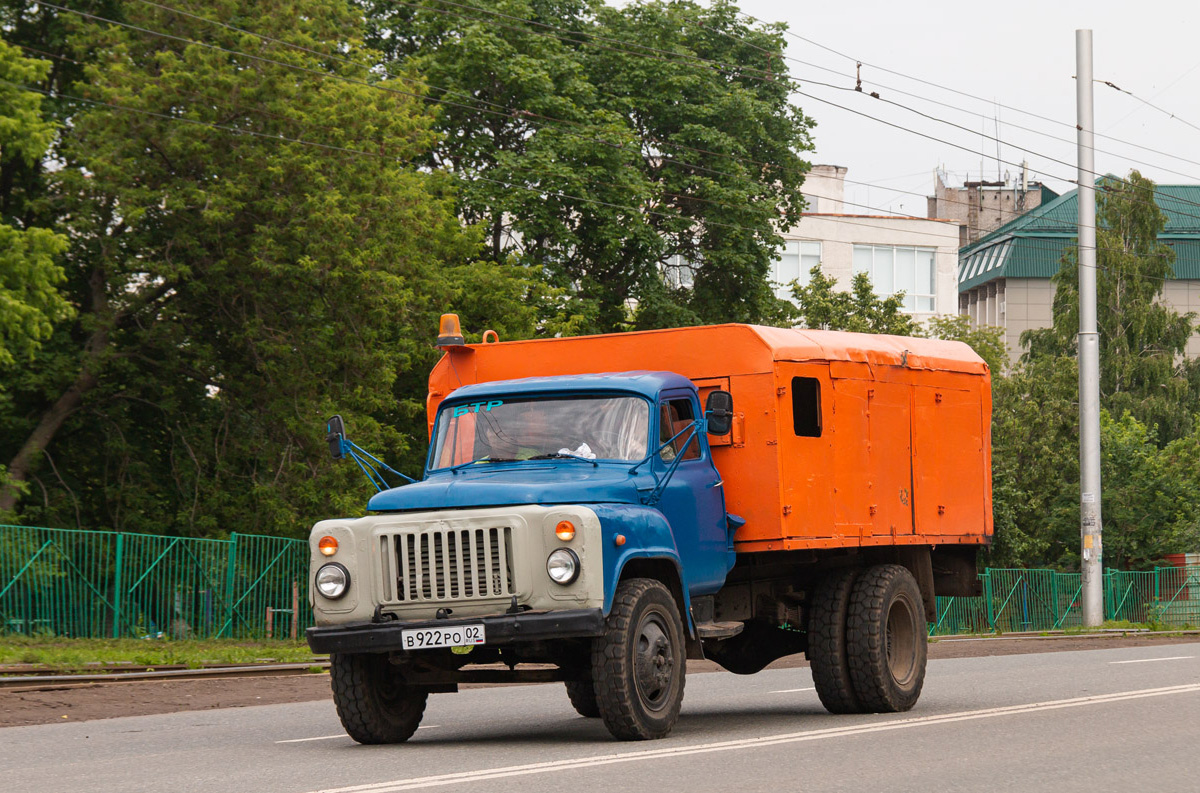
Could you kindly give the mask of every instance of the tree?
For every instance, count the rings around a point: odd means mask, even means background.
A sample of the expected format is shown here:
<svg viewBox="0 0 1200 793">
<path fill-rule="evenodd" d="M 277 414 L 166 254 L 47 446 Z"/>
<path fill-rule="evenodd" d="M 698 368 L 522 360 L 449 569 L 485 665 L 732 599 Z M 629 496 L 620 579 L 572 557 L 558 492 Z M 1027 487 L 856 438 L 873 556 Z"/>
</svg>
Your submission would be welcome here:
<svg viewBox="0 0 1200 793">
<path fill-rule="evenodd" d="M 420 5 L 374 0 L 363 3 L 373 29 L 372 40 L 398 64 L 416 62 L 429 79 L 431 99 L 440 102 L 438 128 L 444 134 L 430 161 L 462 176 L 462 217 L 486 227 L 484 256 L 500 262 L 510 255 L 568 296 L 543 307 L 543 316 L 574 315 L 579 330 L 598 331 L 722 321 L 779 321 L 787 312 L 771 291 L 767 276 L 780 229 L 795 224 L 803 203 L 799 188 L 808 166 L 799 155 L 811 148 L 809 119 L 789 103 L 790 81 L 778 68 L 784 43 L 778 27 L 747 27 L 727 1 L 706 8 L 687 2 L 633 4 L 617 10 L 596 0 L 488 0 L 465 11 L 436 2 Z M 695 271 L 691 288 L 671 288 L 661 272 L 670 261 Z"/>
<path fill-rule="evenodd" d="M 1004 567 L 1068 566 L 1079 554 L 1078 498 L 1077 367 L 1073 357 L 1045 356 L 1023 362 L 1007 375 L 993 378 L 992 445 L 994 536 L 990 565 Z"/>
<path fill-rule="evenodd" d="M 926 330 L 930 337 L 966 343 L 987 362 L 994 381 L 1009 369 L 1009 353 L 1003 328 L 986 326 L 972 328 L 968 317 L 960 314 L 933 316 L 928 321 Z"/>
<path fill-rule="evenodd" d="M 1196 331 L 1195 314 L 1178 314 L 1161 300 L 1165 280 L 1171 276 L 1175 252 L 1157 239 L 1165 226 L 1166 214 L 1155 204 L 1156 185 L 1133 170 L 1127 179 L 1104 178 L 1098 186 L 1097 237 L 1097 323 L 1100 347 L 1102 404 L 1115 416 L 1129 411 L 1144 424 L 1156 427 L 1160 445 L 1187 432 L 1200 405 L 1200 361 L 1187 361 L 1183 356 L 1189 337 Z M 1074 248 L 1069 249 L 1055 278 L 1054 319 L 1052 328 L 1027 331 L 1021 340 L 1029 345 L 1028 357 L 1075 354 L 1079 324 L 1078 259 Z"/>
<path fill-rule="evenodd" d="M 378 85 L 368 68 L 312 53 L 323 51 L 364 60 L 359 17 L 338 0 L 295 0 L 279 6 L 229 0 L 219 14 L 250 30 L 308 48 L 300 50 L 136 2 L 115 9 L 121 19 L 176 39 L 67 18 L 69 56 L 86 63 L 86 83 L 70 88 L 88 101 L 76 103 L 54 152 L 64 167 L 42 176 L 58 228 L 70 237 L 63 294 L 80 309 L 74 322 L 60 323 L 33 363 L 15 373 L 12 403 L 0 418 L 0 440 L 12 481 L 0 494 L 0 509 L 14 507 L 26 482 L 41 496 L 22 505 L 24 520 L 212 535 L 231 530 L 300 534 L 314 515 L 361 510 L 361 486 L 353 470 L 326 462 L 322 418 L 334 412 L 347 413 L 357 438 L 410 467 L 419 459 L 424 433 L 421 379 L 433 359 L 437 315 L 454 296 L 482 307 L 479 321 L 529 333 L 518 310 L 536 287 L 500 265 L 489 268 L 481 286 L 467 269 L 479 238 L 457 218 L 451 180 L 415 167 L 436 141 L 432 117 L 420 99 L 420 78 L 411 70 Z"/>
<path fill-rule="evenodd" d="M 1102 473 L 1104 484 L 1102 509 L 1105 565 L 1120 569 L 1146 569 L 1161 561 L 1166 554 L 1200 548 L 1200 529 L 1195 494 L 1200 488 L 1200 466 L 1196 453 L 1199 437 L 1194 430 L 1160 449 L 1157 444 L 1155 432 L 1128 413 L 1117 420 L 1103 410 L 1101 416 Z"/>
<path fill-rule="evenodd" d="M 805 286 L 793 282 L 792 291 L 798 305 L 799 320 L 805 327 L 827 330 L 840 330 L 867 333 L 878 333 L 905 336 L 923 336 L 922 329 L 912 316 L 902 312 L 904 293 L 899 293 L 883 298 L 876 295 L 868 275 L 861 273 L 854 274 L 849 292 L 837 289 L 836 279 L 825 275 L 817 265 L 810 271 L 810 283 Z"/>
<path fill-rule="evenodd" d="M 58 289 L 65 277 L 55 258 L 65 250 L 67 239 L 44 228 L 22 227 L 22 220 L 5 214 L 0 223 L 0 373 L 12 366 L 18 356 L 28 359 L 49 336 L 54 324 L 70 316 L 71 308 Z M 54 134 L 54 125 L 41 117 L 42 96 L 25 90 L 19 86 L 37 83 L 48 71 L 49 64 L 23 57 L 18 49 L 0 41 L 0 181 L 17 169 L 38 163 L 48 149 Z"/>
</svg>

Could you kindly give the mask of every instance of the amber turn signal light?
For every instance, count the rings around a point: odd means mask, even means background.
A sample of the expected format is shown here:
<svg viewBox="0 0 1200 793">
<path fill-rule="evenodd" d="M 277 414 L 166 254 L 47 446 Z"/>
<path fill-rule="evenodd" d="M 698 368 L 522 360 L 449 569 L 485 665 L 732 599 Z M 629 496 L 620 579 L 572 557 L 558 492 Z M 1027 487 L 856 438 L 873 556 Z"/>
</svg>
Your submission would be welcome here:
<svg viewBox="0 0 1200 793">
<path fill-rule="evenodd" d="M 318 548 L 321 554 L 325 556 L 332 556 L 338 552 L 338 542 L 333 536 L 322 536 L 318 543 Z"/>
<path fill-rule="evenodd" d="M 567 520 L 563 520 L 558 523 L 555 529 L 555 533 L 558 538 L 565 542 L 572 540 L 575 535 L 575 527 L 573 523 Z"/>
</svg>

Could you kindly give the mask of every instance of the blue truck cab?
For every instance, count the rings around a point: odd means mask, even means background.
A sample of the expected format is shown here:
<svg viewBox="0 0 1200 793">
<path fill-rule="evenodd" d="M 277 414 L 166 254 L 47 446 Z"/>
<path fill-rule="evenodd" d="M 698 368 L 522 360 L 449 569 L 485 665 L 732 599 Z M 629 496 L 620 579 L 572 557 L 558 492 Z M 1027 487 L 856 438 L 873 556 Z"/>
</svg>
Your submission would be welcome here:
<svg viewBox="0 0 1200 793">
<path fill-rule="evenodd" d="M 700 630 L 719 631 L 708 612 L 696 616 L 691 604 L 720 590 L 735 562 L 733 534 L 741 522 L 726 513 L 722 481 L 708 445 L 709 426 L 692 381 L 671 372 L 640 371 L 497 381 L 464 386 L 447 395 L 437 411 L 424 476 L 417 482 L 383 490 L 370 499 L 366 518 L 322 521 L 313 528 L 313 604 L 317 625 L 307 633 L 313 651 L 333 653 L 335 701 L 351 736 L 368 743 L 402 740 L 416 728 L 427 694 L 478 679 L 516 679 L 523 662 L 558 666 L 518 678 L 563 680 L 577 710 L 586 715 L 614 714 L 604 721 L 618 738 L 660 737 L 677 718 L 686 656 L 700 657 Z M 714 426 L 731 415 L 727 392 L 709 396 Z M 484 670 L 472 677 L 470 667 L 497 662 L 509 664 L 511 675 Z"/>
</svg>

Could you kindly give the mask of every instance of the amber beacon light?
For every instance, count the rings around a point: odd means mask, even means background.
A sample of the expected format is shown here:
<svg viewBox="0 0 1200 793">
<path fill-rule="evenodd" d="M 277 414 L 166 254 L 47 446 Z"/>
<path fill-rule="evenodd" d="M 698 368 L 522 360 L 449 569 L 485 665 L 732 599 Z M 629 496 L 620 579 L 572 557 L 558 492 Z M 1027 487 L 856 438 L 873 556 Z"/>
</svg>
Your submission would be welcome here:
<svg viewBox="0 0 1200 793">
<path fill-rule="evenodd" d="M 455 313 L 442 314 L 440 320 L 439 334 L 437 340 L 437 347 L 444 347 L 461 346 L 465 344 L 464 338 L 461 330 L 459 318 Z"/>
</svg>

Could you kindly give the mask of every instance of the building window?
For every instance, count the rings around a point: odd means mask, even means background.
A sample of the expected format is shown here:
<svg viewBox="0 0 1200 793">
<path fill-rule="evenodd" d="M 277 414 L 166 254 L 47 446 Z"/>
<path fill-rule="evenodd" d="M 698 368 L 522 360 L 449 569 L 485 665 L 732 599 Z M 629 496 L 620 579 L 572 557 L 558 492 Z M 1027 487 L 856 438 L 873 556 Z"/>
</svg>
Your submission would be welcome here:
<svg viewBox="0 0 1200 793">
<path fill-rule="evenodd" d="M 663 269 L 664 276 L 669 286 L 676 289 L 684 288 L 693 289 L 697 265 L 677 254 L 670 257 Z"/>
<path fill-rule="evenodd" d="M 804 287 L 810 282 L 810 272 L 813 267 L 821 265 L 822 245 L 820 241 L 796 240 L 787 240 L 772 265 L 772 279 L 775 283 L 775 294 L 782 299 L 793 299 L 790 285 L 792 281 L 796 281 Z"/>
<path fill-rule="evenodd" d="M 935 249 L 929 248 L 898 246 L 855 245 L 853 251 L 853 273 L 868 273 L 877 296 L 888 297 L 901 291 L 905 293 L 903 310 L 910 313 L 919 312 L 932 312 L 936 310 L 936 286 Z"/>
</svg>

